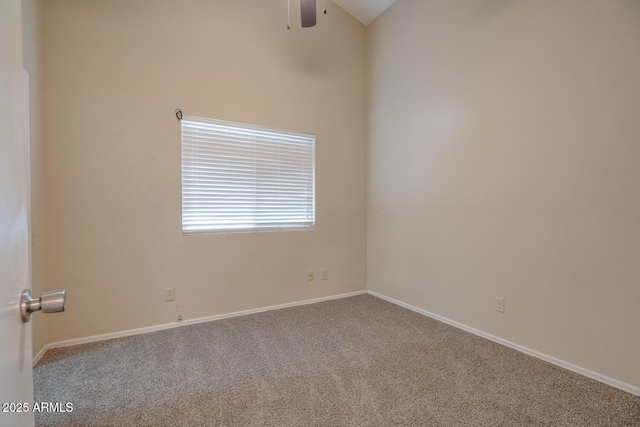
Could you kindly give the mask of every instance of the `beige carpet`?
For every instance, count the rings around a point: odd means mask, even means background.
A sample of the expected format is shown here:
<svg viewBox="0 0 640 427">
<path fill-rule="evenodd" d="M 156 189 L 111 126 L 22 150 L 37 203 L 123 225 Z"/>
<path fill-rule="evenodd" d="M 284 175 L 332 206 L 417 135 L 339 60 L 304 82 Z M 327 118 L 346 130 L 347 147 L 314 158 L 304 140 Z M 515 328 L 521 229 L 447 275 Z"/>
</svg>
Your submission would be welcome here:
<svg viewBox="0 0 640 427">
<path fill-rule="evenodd" d="M 34 371 L 35 401 L 73 402 L 74 411 L 68 414 L 36 414 L 37 426 L 438 426 L 640 426 L 640 398 L 367 295 L 201 324 L 116 340 L 48 351 Z"/>
</svg>

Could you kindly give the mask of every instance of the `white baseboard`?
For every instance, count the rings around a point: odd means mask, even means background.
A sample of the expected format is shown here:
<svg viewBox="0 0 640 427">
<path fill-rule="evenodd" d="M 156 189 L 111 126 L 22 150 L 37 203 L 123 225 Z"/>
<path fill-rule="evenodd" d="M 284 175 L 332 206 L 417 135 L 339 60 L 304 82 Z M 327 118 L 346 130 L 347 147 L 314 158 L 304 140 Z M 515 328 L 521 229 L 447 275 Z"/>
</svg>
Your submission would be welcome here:
<svg viewBox="0 0 640 427">
<path fill-rule="evenodd" d="M 611 378 L 594 372 L 529 348 L 514 343 L 441 316 L 373 291 L 369 290 L 368 293 L 379 298 L 421 314 L 476 335 L 513 349 L 569 370 L 635 395 L 640 396 L 640 388 Z"/>
<path fill-rule="evenodd" d="M 45 345 L 33 359 L 33 367 L 37 364 L 47 350 L 50 349 L 77 345 L 148 333 L 158 331 L 213 321 L 263 312 L 304 305 L 313 304 L 326 301 L 345 298 L 359 295 L 366 294 L 366 290 L 312 299 L 253 309 L 223 314 L 193 319 L 153 326 L 98 335 L 56 342 Z"/>
<path fill-rule="evenodd" d="M 361 295 L 367 293 L 379 298 L 463 330 L 505 346 L 564 368 L 635 395 L 640 396 L 640 388 L 608 377 L 559 359 L 495 336 L 439 315 L 430 312 L 373 291 L 360 291 L 313 299 L 229 313 L 187 320 L 179 323 L 175 322 L 148 327 L 110 333 L 75 339 L 51 343 L 44 346 L 33 359 L 33 367 L 37 364 L 48 349 L 64 347 L 107 340 L 136 335 L 224 319 L 280 309 Z"/>
<path fill-rule="evenodd" d="M 32 364 L 33 368 L 40 360 L 45 353 L 48 348 L 49 348 L 47 344 L 40 349 L 40 351 L 34 356 Z"/>
</svg>

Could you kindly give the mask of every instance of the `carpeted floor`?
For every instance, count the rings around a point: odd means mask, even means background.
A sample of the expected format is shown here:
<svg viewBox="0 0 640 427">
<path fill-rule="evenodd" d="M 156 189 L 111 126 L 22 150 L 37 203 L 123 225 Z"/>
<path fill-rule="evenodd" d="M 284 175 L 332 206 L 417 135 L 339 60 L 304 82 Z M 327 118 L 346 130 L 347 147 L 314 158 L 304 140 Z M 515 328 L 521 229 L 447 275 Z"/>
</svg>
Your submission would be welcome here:
<svg viewBox="0 0 640 427">
<path fill-rule="evenodd" d="M 354 297 L 178 328 L 155 333 L 48 351 L 34 371 L 35 402 L 73 402 L 73 413 L 36 414 L 37 426 L 464 426 L 640 426 L 640 398 L 402 308 L 368 295 Z"/>
</svg>

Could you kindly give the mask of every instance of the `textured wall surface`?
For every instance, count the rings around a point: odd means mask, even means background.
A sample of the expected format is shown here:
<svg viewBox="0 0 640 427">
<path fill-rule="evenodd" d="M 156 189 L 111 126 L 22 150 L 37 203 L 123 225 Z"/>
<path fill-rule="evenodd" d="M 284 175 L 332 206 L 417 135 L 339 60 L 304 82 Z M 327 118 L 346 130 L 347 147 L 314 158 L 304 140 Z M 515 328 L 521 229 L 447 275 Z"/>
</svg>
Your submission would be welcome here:
<svg viewBox="0 0 640 427">
<path fill-rule="evenodd" d="M 368 221 L 368 288 L 507 340 L 635 386 L 640 386 L 640 337 L 640 167 L 640 1 L 447 1 L 399 0 L 367 29 L 369 118 Z M 495 312 L 495 297 L 506 298 L 506 313 Z"/>
<path fill-rule="evenodd" d="M 361 290 L 366 288 L 365 161 L 365 31 L 362 25 L 331 3 L 328 15 L 319 14 L 317 27 L 303 30 L 297 25 L 287 32 L 287 5 L 260 1 L 100 1 L 65 0 L 46 3 L 44 12 L 46 140 L 46 263 L 48 288 L 68 288 L 68 312 L 50 319 L 48 331 L 50 342 L 172 322 L 180 314 L 186 319 L 250 309 Z M 183 236 L 181 228 L 180 127 L 173 114 L 178 105 L 186 114 L 316 133 L 316 168 L 317 224 L 314 232 L 300 232 Z M 163 302 L 163 288 L 176 287 L 176 303 Z M 320 281 L 320 268 L 329 269 L 329 280 Z M 316 281 L 307 282 L 307 269 L 316 271 Z"/>
</svg>

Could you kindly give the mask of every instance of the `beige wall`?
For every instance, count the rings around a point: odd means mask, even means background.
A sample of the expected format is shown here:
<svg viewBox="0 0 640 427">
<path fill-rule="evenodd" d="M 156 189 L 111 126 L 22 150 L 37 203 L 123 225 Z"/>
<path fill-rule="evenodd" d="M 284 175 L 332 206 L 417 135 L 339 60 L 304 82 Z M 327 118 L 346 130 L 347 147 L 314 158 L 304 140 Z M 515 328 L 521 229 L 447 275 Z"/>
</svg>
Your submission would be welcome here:
<svg viewBox="0 0 640 427">
<path fill-rule="evenodd" d="M 44 4 L 46 144 L 46 260 L 48 288 L 68 288 L 68 313 L 49 317 L 48 338 L 51 342 L 172 322 L 181 314 L 185 320 L 366 289 L 365 226 L 365 138 L 364 27 L 331 3 L 328 17 L 320 14 L 317 28 L 286 31 L 286 2 L 247 1 L 61 0 Z M 180 127 L 173 114 L 178 105 L 188 114 L 310 132 L 317 135 L 317 228 L 311 232 L 184 236 L 181 232 Z M 176 287 L 176 304 L 162 302 L 165 287 Z M 320 281 L 320 268 L 329 268 L 329 280 Z M 307 282 L 307 269 L 316 271 L 316 281 Z"/>
<path fill-rule="evenodd" d="M 61 0 L 45 4 L 43 31 L 45 46 L 46 237 L 42 218 L 35 220 L 36 246 L 46 244 L 47 290 L 65 286 L 69 292 L 68 313 L 49 317 L 47 343 L 174 321 L 179 313 L 187 319 L 355 291 L 370 289 L 617 380 L 640 386 L 640 341 L 635 330 L 640 321 L 640 171 L 639 116 L 640 110 L 640 4 L 632 1 L 450 1 L 400 0 L 367 29 L 368 128 L 365 124 L 365 32 L 362 26 L 334 5 L 314 29 L 285 31 L 286 9 L 263 1 L 123 1 L 95 2 Z M 183 237 L 180 231 L 180 127 L 171 114 L 177 105 L 190 114 L 317 133 L 317 231 Z M 34 285 L 44 280 L 43 252 L 34 255 Z M 330 269 L 330 280 L 306 282 L 306 270 Z M 176 303 L 163 303 L 162 288 L 176 287 Z M 504 315 L 493 310 L 496 296 L 507 298 Z M 36 47 L 25 39 L 25 50 L 37 62 Z"/>
<path fill-rule="evenodd" d="M 488 333 L 635 386 L 640 386 L 640 337 L 640 77 L 640 1 L 533 1 L 399 0 L 367 29 L 369 106 L 368 235 L 368 288 Z M 507 298 L 504 315 L 494 310 L 496 296 Z"/>
<path fill-rule="evenodd" d="M 43 139 L 41 135 L 41 75 L 43 68 L 42 57 L 41 20 L 40 12 L 41 8 L 39 0 L 22 0 L 23 65 L 29 76 L 29 119 L 30 129 L 29 133 L 30 147 L 31 223 L 31 288 L 33 296 L 39 296 L 45 291 L 44 198 L 44 163 L 43 154 L 44 150 Z M 36 355 L 47 343 L 45 319 L 39 314 L 32 316 L 33 355 Z"/>
</svg>

